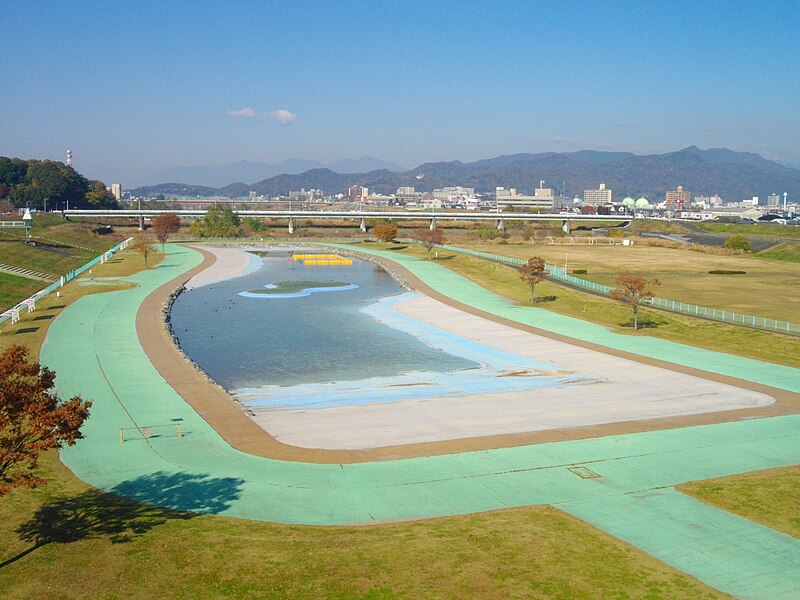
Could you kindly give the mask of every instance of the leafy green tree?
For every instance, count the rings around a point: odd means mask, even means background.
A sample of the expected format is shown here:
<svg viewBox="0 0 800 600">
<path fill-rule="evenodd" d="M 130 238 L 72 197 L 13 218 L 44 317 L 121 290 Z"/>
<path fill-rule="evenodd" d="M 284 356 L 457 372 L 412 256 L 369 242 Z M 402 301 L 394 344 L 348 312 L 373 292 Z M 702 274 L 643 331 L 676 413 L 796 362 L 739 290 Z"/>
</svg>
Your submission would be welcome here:
<svg viewBox="0 0 800 600">
<path fill-rule="evenodd" d="M 241 221 L 242 228 L 248 235 L 252 235 L 262 233 L 269 231 L 269 228 L 263 219 L 252 217 L 244 217 Z"/>
<path fill-rule="evenodd" d="M 211 207 L 203 218 L 195 221 L 190 228 L 193 234 L 202 237 L 234 237 L 240 235 L 241 227 L 238 215 L 228 206 L 221 208 L 217 205 Z"/>
<path fill-rule="evenodd" d="M 85 207 L 87 203 L 85 194 L 92 189 L 87 179 L 72 169 L 57 161 L 23 160 L 12 158 L 0 157 L 0 183 L 11 188 L 5 194 L 17 207 L 28 206 L 39 209 L 43 208 L 46 198 L 49 202 L 48 206 L 56 206 L 69 204 L 74 207 Z"/>
<path fill-rule="evenodd" d="M 742 234 L 735 234 L 730 236 L 725 240 L 724 245 L 725 248 L 738 251 L 749 252 L 751 251 L 751 245 L 747 236 Z"/>
<path fill-rule="evenodd" d="M 28 162 L 18 158 L 0 157 L 0 184 L 4 184 L 11 187 L 24 183 L 28 168 Z"/>
<path fill-rule="evenodd" d="M 119 207 L 116 198 L 106 188 L 105 184 L 101 181 L 92 181 L 90 184 L 90 190 L 84 195 L 89 208 L 94 209 L 115 209 Z"/>
</svg>

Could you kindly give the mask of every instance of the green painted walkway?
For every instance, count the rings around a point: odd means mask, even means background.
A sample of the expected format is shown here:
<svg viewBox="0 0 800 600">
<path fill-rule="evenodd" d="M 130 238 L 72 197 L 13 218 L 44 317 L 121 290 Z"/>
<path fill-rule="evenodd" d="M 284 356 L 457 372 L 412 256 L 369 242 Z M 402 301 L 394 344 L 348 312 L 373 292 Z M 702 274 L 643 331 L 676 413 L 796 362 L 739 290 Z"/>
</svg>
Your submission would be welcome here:
<svg viewBox="0 0 800 600">
<path fill-rule="evenodd" d="M 558 506 L 562 509 L 641 548 L 657 558 L 693 575 L 717 589 L 731 591 L 740 597 L 799 598 L 800 594 L 797 578 L 797 540 L 791 536 L 778 534 L 738 516 L 711 507 L 671 489 L 661 489 Z"/>
<path fill-rule="evenodd" d="M 58 373 L 58 389 L 65 397 L 77 393 L 94 400 L 91 416 L 84 428 L 86 439 L 62 452 L 63 461 L 81 478 L 94 485 L 133 498 L 175 508 L 268 521 L 330 525 L 463 514 L 505 507 L 538 504 L 556 504 L 727 592 L 750 597 L 778 598 L 788 589 L 800 590 L 800 541 L 696 502 L 676 504 L 667 497 L 666 504 L 682 516 L 663 525 L 646 514 L 658 515 L 664 507 L 649 508 L 634 519 L 629 499 L 687 481 L 799 463 L 800 459 L 800 415 L 687 428 L 379 463 L 324 465 L 285 462 L 251 456 L 232 449 L 161 379 L 139 346 L 135 330 L 135 315 L 140 302 L 156 287 L 200 263 L 200 254 L 190 249 L 168 246 L 168 257 L 157 267 L 129 278 L 140 286 L 130 290 L 85 296 L 64 311 L 51 325 L 41 360 Z M 422 276 L 453 288 L 451 295 L 464 301 L 464 295 L 474 294 L 504 310 L 542 312 L 535 309 L 514 309 L 486 292 L 430 263 L 410 260 L 403 263 Z M 708 551 L 697 536 L 677 534 L 699 523 L 712 522 L 719 539 L 743 539 L 736 556 Z M 172 424 L 152 431 L 162 436 L 119 443 L 119 427 Z M 583 480 L 567 468 L 584 464 L 603 477 Z M 766 549 L 780 549 L 780 559 L 755 561 Z M 181 419 L 185 436 L 178 440 L 173 419 Z M 746 583 L 763 576 L 767 580 L 754 590 Z M 706 556 L 703 561 L 680 560 L 690 554 Z M 739 580 L 719 575 L 734 570 L 741 574 Z M 720 365 L 730 358 L 720 355 Z"/>
</svg>

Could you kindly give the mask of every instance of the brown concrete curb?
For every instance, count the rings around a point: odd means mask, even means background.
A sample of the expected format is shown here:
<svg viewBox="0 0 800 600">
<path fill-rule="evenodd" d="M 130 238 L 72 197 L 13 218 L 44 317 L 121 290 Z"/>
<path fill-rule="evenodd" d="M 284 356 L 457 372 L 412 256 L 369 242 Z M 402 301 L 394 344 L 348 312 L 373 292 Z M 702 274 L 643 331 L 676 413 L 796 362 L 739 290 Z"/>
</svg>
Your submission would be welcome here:
<svg viewBox="0 0 800 600">
<path fill-rule="evenodd" d="M 481 450 L 665 429 L 733 421 L 758 417 L 778 416 L 800 412 L 800 394 L 673 364 L 603 347 L 507 320 L 460 303 L 432 289 L 399 264 L 390 263 L 372 255 L 362 255 L 369 260 L 382 264 L 397 273 L 418 291 L 456 308 L 511 327 L 570 344 L 646 364 L 766 394 L 774 398 L 776 403 L 767 407 L 735 410 L 697 415 L 636 421 L 517 434 L 498 435 L 356 450 L 329 450 L 304 448 L 285 444 L 277 440 L 253 421 L 243 410 L 240 404 L 219 386 L 210 381 L 185 359 L 169 338 L 164 326 L 161 312 L 164 301 L 175 289 L 216 261 L 215 255 L 195 247 L 205 257 L 201 265 L 158 288 L 143 301 L 136 315 L 136 329 L 141 344 L 152 364 L 177 393 L 233 447 L 249 454 L 281 460 L 329 464 L 369 462 Z"/>
</svg>

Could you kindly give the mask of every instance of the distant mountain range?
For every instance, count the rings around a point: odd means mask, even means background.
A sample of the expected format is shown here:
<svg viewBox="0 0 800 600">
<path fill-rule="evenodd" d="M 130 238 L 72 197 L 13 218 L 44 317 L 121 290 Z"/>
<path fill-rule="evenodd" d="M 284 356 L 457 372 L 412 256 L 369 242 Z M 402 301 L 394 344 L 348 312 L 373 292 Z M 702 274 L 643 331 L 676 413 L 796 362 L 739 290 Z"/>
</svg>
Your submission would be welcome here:
<svg viewBox="0 0 800 600">
<path fill-rule="evenodd" d="M 289 159 L 277 164 L 258 163 L 241 161 L 226 165 L 213 167 L 207 166 L 185 166 L 165 169 L 150 179 L 159 182 L 171 181 L 178 182 L 192 182 L 193 185 L 207 187 L 221 187 L 233 182 L 252 183 L 283 174 L 298 174 L 315 168 L 327 168 L 336 173 L 362 173 L 380 169 L 395 171 L 406 171 L 407 167 L 397 165 L 368 156 L 357 159 L 343 159 L 329 165 L 325 165 L 317 161 L 298 159 Z"/>
<path fill-rule="evenodd" d="M 680 185 L 695 195 L 719 195 L 726 201 L 786 192 L 795 200 L 800 194 L 800 170 L 765 159 L 755 153 L 737 152 L 722 148 L 703 150 L 691 146 L 680 151 L 652 155 L 586 150 L 569 153 L 514 154 L 468 163 L 458 161 L 426 163 L 410 170 L 398 172 L 385 168 L 347 174 L 317 167 L 298 173 L 286 173 L 266 178 L 253 184 L 233 183 L 220 188 L 179 183 L 167 183 L 130 190 L 134 195 L 151 196 L 159 194 L 241 197 L 252 191 L 269 196 L 287 195 L 290 190 L 320 188 L 329 194 L 347 191 L 348 186 L 359 184 L 381 193 L 391 193 L 401 186 L 414 186 L 417 191 L 430 191 L 437 188 L 459 185 L 475 188 L 477 192 L 493 192 L 497 186 L 516 187 L 521 192 L 530 192 L 542 178 L 559 193 L 564 189 L 568 197 L 604 183 L 613 190 L 615 198 L 646 195 L 651 201 L 663 199 L 665 192 Z"/>
</svg>

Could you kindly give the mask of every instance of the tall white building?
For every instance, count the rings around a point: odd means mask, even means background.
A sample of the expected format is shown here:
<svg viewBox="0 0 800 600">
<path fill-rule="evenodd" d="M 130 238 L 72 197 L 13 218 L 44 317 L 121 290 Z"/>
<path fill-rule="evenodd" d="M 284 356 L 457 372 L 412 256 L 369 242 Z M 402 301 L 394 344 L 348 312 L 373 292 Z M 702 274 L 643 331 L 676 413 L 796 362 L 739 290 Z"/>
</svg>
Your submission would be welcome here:
<svg viewBox="0 0 800 600">
<path fill-rule="evenodd" d="M 366 199 L 369 195 L 369 191 L 367 187 L 362 186 L 358 185 L 353 185 L 348 190 L 348 195 L 351 200 L 361 200 Z"/>
<path fill-rule="evenodd" d="M 554 196 L 552 188 L 542 188 L 540 182 L 540 187 L 535 189 L 533 195 L 526 195 L 518 194 L 516 188 L 497 187 L 495 195 L 496 201 L 498 207 L 511 206 L 516 206 L 550 210 L 554 208 Z"/>
<path fill-rule="evenodd" d="M 601 183 L 597 189 L 584 190 L 583 198 L 585 206 L 601 206 L 612 202 L 612 189 L 607 189 L 605 184 Z"/>
<path fill-rule="evenodd" d="M 117 201 L 120 201 L 122 198 L 122 191 L 121 184 L 117 183 L 112 183 L 110 187 L 110 191 Z"/>
</svg>

